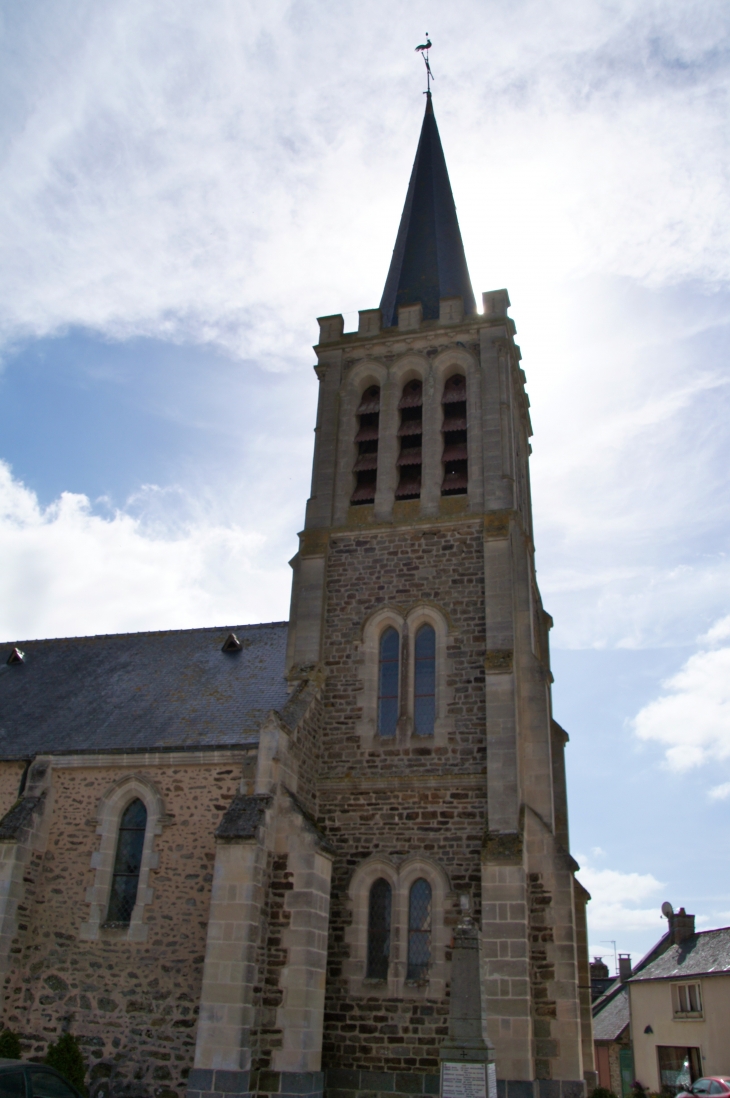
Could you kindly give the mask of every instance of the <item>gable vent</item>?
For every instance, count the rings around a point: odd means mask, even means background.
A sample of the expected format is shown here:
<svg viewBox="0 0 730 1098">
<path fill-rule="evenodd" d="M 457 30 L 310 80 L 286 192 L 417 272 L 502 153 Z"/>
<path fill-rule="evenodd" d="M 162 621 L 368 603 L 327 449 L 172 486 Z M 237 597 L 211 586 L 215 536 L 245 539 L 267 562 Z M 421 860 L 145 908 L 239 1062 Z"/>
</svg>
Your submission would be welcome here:
<svg viewBox="0 0 730 1098">
<path fill-rule="evenodd" d="M 241 651 L 243 647 L 242 643 L 234 633 L 230 633 L 227 637 L 222 646 L 221 651 L 227 653 Z"/>
<path fill-rule="evenodd" d="M 8 665 L 19 664 L 24 662 L 25 658 L 25 653 L 15 646 L 6 661 Z"/>
</svg>

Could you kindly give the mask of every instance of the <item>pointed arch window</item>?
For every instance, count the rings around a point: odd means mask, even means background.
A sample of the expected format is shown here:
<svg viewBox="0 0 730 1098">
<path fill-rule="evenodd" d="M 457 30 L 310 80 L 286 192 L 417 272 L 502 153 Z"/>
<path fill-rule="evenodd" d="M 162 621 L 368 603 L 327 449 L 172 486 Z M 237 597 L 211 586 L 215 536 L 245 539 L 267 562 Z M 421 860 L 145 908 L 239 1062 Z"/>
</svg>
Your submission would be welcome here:
<svg viewBox="0 0 730 1098">
<path fill-rule="evenodd" d="M 436 636 L 434 628 L 429 624 L 423 624 L 417 632 L 415 642 L 414 681 L 414 731 L 417 736 L 430 736 L 434 734 L 435 720 L 436 654 Z"/>
<path fill-rule="evenodd" d="M 381 736 L 395 737 L 398 718 L 398 711 L 400 638 L 396 628 L 390 627 L 385 630 L 380 639 L 379 662 L 378 721 L 378 731 Z"/>
<path fill-rule="evenodd" d="M 358 449 L 358 455 L 353 469 L 356 479 L 355 489 L 351 497 L 351 505 L 370 504 L 374 502 L 377 483 L 377 475 L 380 399 L 380 388 L 374 385 L 369 387 L 365 392 L 356 413 L 359 421 L 359 429 L 355 438 Z"/>
<path fill-rule="evenodd" d="M 432 893 L 431 886 L 425 878 L 418 878 L 411 887 L 409 897 L 409 918 L 407 972 L 406 979 L 416 981 L 426 977 L 431 961 L 431 923 Z"/>
<path fill-rule="evenodd" d="M 119 828 L 107 920 L 108 923 L 126 925 L 130 923 L 132 913 L 136 903 L 142 857 L 147 821 L 147 810 L 142 800 L 136 797 L 127 807 L 122 815 Z"/>
<path fill-rule="evenodd" d="M 366 972 L 367 978 L 387 980 L 390 949 L 392 891 L 390 883 L 383 878 L 379 878 L 371 886 L 369 899 L 367 967 Z"/>
<path fill-rule="evenodd" d="M 397 462 L 399 473 L 399 482 L 396 492 L 396 499 L 419 499 L 421 492 L 422 462 L 422 433 L 423 429 L 422 414 L 422 381 L 415 379 L 405 384 L 399 406 L 401 422 L 398 431 L 400 442 L 400 452 Z"/>
<path fill-rule="evenodd" d="M 443 422 L 442 427 L 444 443 L 443 454 L 444 478 L 442 484 L 441 494 L 445 496 L 466 494 L 468 489 L 467 432 L 466 378 L 458 373 L 447 380 L 442 398 L 443 414 Z"/>
</svg>

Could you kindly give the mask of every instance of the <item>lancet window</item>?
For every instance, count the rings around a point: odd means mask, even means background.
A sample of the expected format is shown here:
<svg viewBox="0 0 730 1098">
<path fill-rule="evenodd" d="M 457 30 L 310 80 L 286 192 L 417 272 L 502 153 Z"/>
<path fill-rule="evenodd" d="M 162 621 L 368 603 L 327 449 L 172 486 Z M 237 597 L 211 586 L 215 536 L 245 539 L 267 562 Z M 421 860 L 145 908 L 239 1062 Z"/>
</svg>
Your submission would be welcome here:
<svg viewBox="0 0 730 1098">
<path fill-rule="evenodd" d="M 370 890 L 369 901 L 367 955 L 366 976 L 372 979 L 387 979 L 390 950 L 392 891 L 390 883 L 383 878 L 379 878 L 373 884 Z"/>
<path fill-rule="evenodd" d="M 458 373 L 449 378 L 446 383 L 442 400 L 443 410 L 443 423 L 442 427 L 444 443 L 443 456 L 444 475 L 441 492 L 444 496 L 466 494 L 468 487 L 466 387 L 466 378 Z"/>
<path fill-rule="evenodd" d="M 435 717 L 436 667 L 436 636 L 434 628 L 428 624 L 420 626 L 415 639 L 414 684 L 414 730 L 416 735 L 429 736 L 434 734 Z"/>
<path fill-rule="evenodd" d="M 399 634 L 395 628 L 389 626 L 380 637 L 378 679 L 378 731 L 381 736 L 390 737 L 395 736 L 398 718 L 398 711 L 400 644 Z"/>
<path fill-rule="evenodd" d="M 431 923 L 432 893 L 431 886 L 425 878 L 421 877 L 414 882 L 409 892 L 409 920 L 408 935 L 407 980 L 420 980 L 426 977 L 431 960 Z"/>
<path fill-rule="evenodd" d="M 106 922 L 125 925 L 129 924 L 136 902 L 147 821 L 147 810 L 142 800 L 136 797 L 127 807 L 122 815 L 119 827 L 108 913 Z"/>
<path fill-rule="evenodd" d="M 398 431 L 400 442 L 400 452 L 397 461 L 400 476 L 396 494 L 397 499 L 418 499 L 421 495 L 423 410 L 422 384 L 420 380 L 412 380 L 405 385 L 399 405 L 400 415 L 400 425 Z"/>
<path fill-rule="evenodd" d="M 379 433 L 380 389 L 374 385 L 369 387 L 364 393 L 357 411 L 359 426 L 355 439 L 358 449 L 358 454 L 353 470 L 356 477 L 356 484 L 351 499 L 351 504 L 358 505 L 374 503 L 377 481 L 378 441 Z"/>
</svg>

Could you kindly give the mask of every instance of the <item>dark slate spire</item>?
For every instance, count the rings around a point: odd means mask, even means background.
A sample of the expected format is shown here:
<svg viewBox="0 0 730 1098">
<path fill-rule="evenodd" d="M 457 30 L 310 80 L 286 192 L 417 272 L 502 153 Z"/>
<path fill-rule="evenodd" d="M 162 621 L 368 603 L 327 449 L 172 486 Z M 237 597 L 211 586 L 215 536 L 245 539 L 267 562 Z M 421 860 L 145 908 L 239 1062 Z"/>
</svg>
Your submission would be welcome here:
<svg viewBox="0 0 730 1098">
<path fill-rule="evenodd" d="M 439 315 L 439 298 L 462 295 L 466 314 L 476 313 L 476 304 L 467 267 L 454 201 L 444 155 L 429 92 L 420 138 L 392 259 L 381 302 L 383 327 L 397 325 L 397 310 L 400 305 L 422 303 L 424 319 L 437 319 Z"/>
</svg>

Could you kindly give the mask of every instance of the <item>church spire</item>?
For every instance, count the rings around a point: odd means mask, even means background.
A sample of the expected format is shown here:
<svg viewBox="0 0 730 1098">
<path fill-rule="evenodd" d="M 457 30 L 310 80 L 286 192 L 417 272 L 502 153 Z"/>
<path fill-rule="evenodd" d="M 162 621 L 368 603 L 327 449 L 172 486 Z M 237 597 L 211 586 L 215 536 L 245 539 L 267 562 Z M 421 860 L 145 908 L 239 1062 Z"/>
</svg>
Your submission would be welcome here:
<svg viewBox="0 0 730 1098">
<path fill-rule="evenodd" d="M 398 306 L 422 302 L 423 319 L 437 319 L 439 315 L 439 299 L 443 297 L 462 296 L 466 314 L 475 314 L 476 305 L 467 266 L 445 159 L 429 91 L 421 133 L 392 259 L 381 302 L 383 327 L 396 326 Z"/>
</svg>

